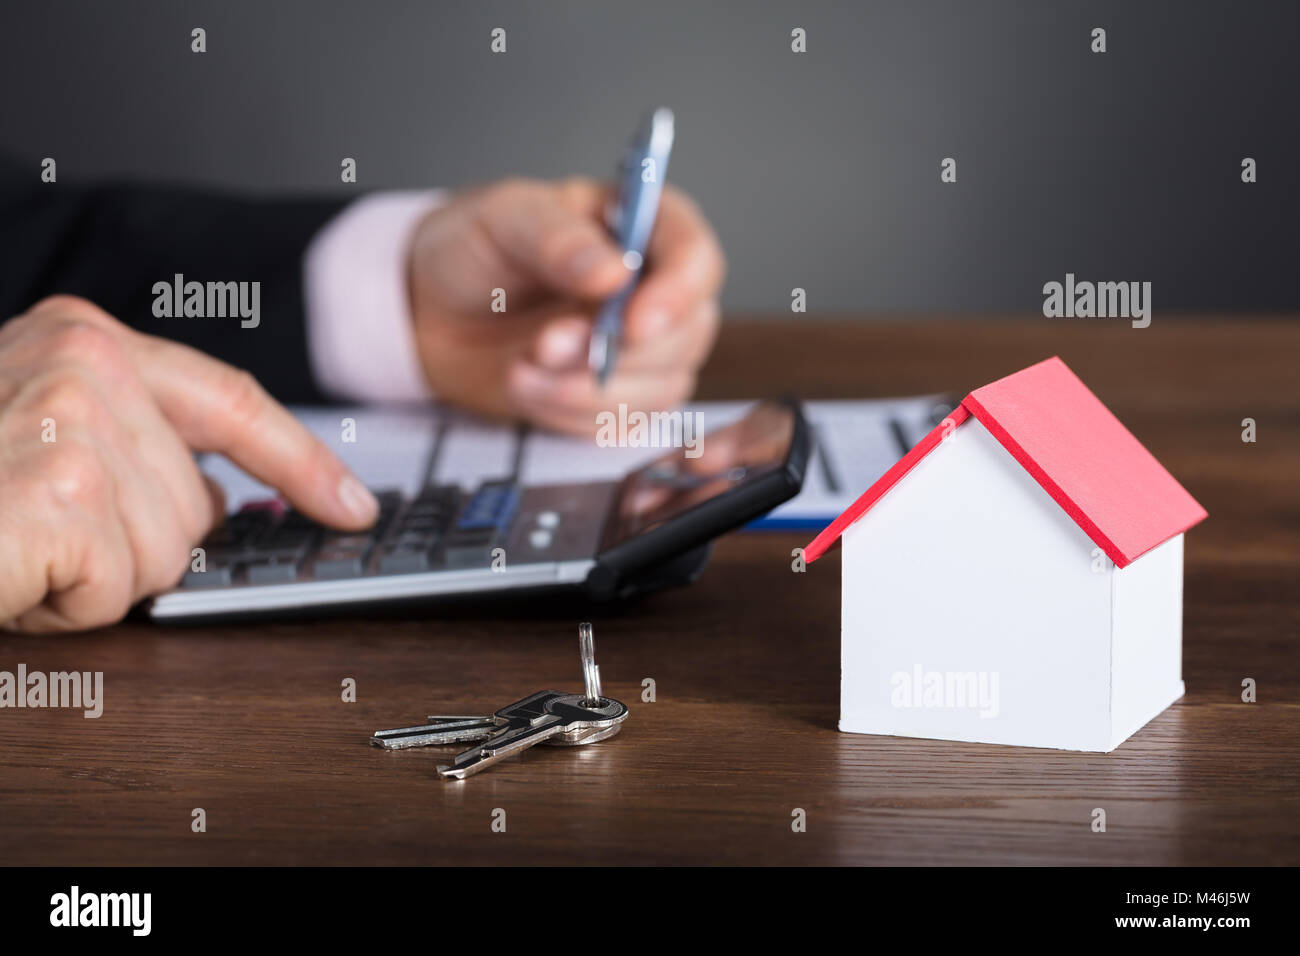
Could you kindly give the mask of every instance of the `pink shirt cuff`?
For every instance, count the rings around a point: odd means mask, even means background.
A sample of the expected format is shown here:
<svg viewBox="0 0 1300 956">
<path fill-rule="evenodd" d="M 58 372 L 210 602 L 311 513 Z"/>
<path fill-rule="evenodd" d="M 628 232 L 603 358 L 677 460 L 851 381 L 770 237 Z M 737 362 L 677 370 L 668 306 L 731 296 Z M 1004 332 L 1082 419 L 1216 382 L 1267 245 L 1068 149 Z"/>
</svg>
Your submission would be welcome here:
<svg viewBox="0 0 1300 956">
<path fill-rule="evenodd" d="M 432 397 L 418 356 L 408 292 L 407 260 L 411 234 L 421 219 L 444 200 L 443 192 L 380 192 L 357 199 L 329 222 L 313 239 L 303 259 L 308 349 L 312 370 L 321 389 L 337 399 L 362 402 L 422 402 Z"/>
</svg>

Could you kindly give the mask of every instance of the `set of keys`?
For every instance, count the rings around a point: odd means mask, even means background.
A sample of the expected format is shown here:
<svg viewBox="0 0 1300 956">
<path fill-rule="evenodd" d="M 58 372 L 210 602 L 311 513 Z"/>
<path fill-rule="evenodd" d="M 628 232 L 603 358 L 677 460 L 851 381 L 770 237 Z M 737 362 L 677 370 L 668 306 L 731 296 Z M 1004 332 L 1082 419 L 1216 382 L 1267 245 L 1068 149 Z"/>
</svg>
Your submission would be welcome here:
<svg viewBox="0 0 1300 956">
<path fill-rule="evenodd" d="M 442 779 L 462 779 L 486 769 L 506 758 L 538 744 L 573 746 L 590 744 L 617 735 L 629 711 L 622 702 L 602 696 L 599 669 L 594 660 L 594 634 L 590 622 L 579 625 L 579 641 L 585 694 L 565 694 L 555 691 L 539 691 L 487 716 L 429 716 L 423 725 L 380 731 L 371 736 L 371 743 L 388 750 L 479 741 L 475 746 L 458 754 L 450 765 L 440 765 L 437 769 Z"/>
</svg>

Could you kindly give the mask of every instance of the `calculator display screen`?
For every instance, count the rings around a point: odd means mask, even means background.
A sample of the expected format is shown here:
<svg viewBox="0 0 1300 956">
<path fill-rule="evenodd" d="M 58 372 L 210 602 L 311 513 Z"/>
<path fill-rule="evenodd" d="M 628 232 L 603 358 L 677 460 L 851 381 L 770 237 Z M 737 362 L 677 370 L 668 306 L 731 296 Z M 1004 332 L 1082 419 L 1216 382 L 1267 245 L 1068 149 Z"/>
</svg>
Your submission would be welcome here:
<svg viewBox="0 0 1300 956">
<path fill-rule="evenodd" d="M 784 466 L 794 434 L 795 414 L 791 407 L 763 401 L 739 421 L 706 433 L 707 421 L 693 433 L 687 425 L 679 429 L 681 446 L 628 475 L 621 486 L 611 526 L 605 540 L 606 548 L 658 527 L 704 503 L 740 487 Z"/>
</svg>

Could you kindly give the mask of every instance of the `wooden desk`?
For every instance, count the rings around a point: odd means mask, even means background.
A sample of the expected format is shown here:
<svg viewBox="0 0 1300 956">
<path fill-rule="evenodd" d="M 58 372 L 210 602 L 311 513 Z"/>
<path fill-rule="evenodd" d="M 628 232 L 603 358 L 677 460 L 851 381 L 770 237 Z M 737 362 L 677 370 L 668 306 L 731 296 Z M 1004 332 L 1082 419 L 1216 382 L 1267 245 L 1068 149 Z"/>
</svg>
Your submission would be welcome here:
<svg viewBox="0 0 1300 956">
<path fill-rule="evenodd" d="M 542 687 L 577 688 L 576 609 L 546 608 L 533 618 L 489 608 L 415 620 L 308 623 L 185 631 L 133 624 L 90 635 L 54 638 L 0 637 L 0 669 L 103 670 L 105 714 L 96 721 L 68 711 L 0 710 L 0 859 L 13 863 L 123 864 L 544 863 L 1231 864 L 1300 862 L 1300 664 L 1297 603 L 1300 453 L 1300 324 L 1237 319 L 1190 323 L 1159 316 L 1146 331 L 1102 320 L 891 324 L 763 323 L 729 326 L 702 382 L 704 399 L 793 392 L 808 397 L 854 397 L 975 387 L 1053 353 L 1059 353 L 1211 512 L 1186 541 L 1185 698 L 1109 756 L 838 734 L 839 557 L 791 574 L 789 554 L 806 535 L 748 534 L 725 538 L 699 584 L 594 615 L 605 685 L 633 709 L 622 736 L 577 752 L 543 748 L 462 784 L 443 784 L 433 770 L 449 751 L 381 752 L 365 743 L 368 733 L 433 712 L 477 712 Z M 1243 677 L 1258 680 L 1259 704 L 1239 702 Z M 1107 809 L 1108 833 L 1090 833 L 1091 809 Z M 1258 421 L 1258 443 L 1239 440 L 1244 417 Z M 340 702 L 341 681 L 356 679 L 359 701 Z M 791 811 L 807 810 L 807 833 L 791 833 Z M 207 833 L 191 833 L 191 810 L 206 810 Z M 641 703 L 642 679 L 656 681 L 657 702 Z M 505 834 L 490 828 L 495 807 L 507 810 Z"/>
</svg>

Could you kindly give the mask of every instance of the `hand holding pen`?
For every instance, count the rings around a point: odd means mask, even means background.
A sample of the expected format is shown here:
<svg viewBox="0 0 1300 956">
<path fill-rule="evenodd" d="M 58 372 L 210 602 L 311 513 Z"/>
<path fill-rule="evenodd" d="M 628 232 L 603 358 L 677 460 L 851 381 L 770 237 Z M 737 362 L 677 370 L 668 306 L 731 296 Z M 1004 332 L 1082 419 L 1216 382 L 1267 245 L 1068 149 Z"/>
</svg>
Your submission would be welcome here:
<svg viewBox="0 0 1300 956">
<path fill-rule="evenodd" d="M 408 271 L 416 338 L 423 370 L 435 396 L 495 417 L 519 419 L 568 432 L 595 434 L 597 414 L 623 404 L 646 411 L 673 407 L 688 398 L 718 329 L 718 300 L 726 265 L 715 234 L 693 201 L 664 181 L 658 168 L 658 211 L 640 249 L 628 250 L 611 233 L 609 186 L 589 179 L 573 178 L 554 182 L 512 179 L 458 194 L 421 221 L 413 236 Z M 589 366 L 596 317 L 612 301 L 618 301 L 623 328 L 603 387 Z M 624 255 L 636 250 L 643 258 L 638 269 L 629 269 Z"/>
</svg>

